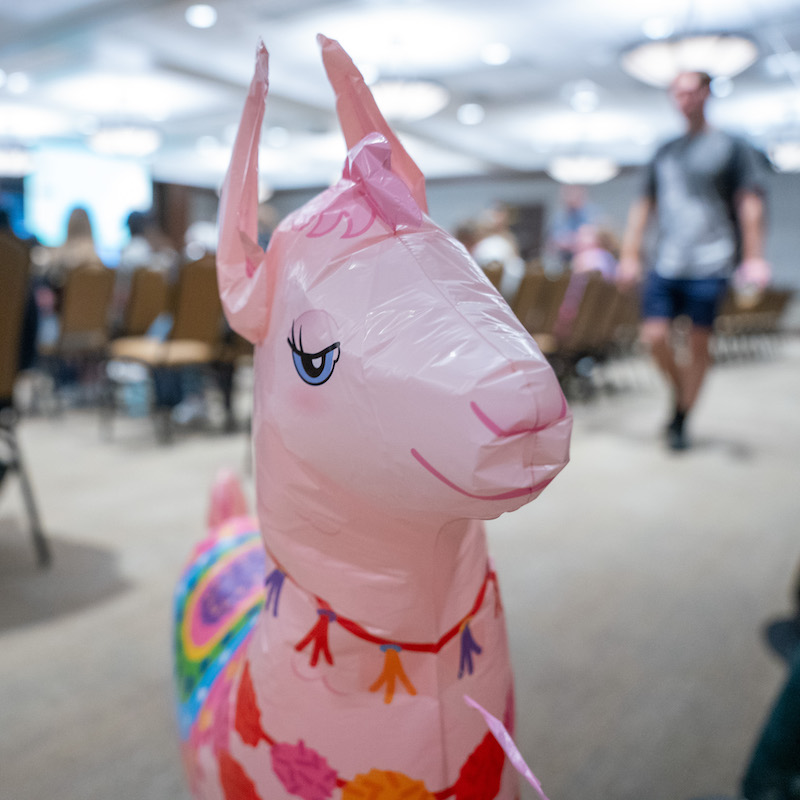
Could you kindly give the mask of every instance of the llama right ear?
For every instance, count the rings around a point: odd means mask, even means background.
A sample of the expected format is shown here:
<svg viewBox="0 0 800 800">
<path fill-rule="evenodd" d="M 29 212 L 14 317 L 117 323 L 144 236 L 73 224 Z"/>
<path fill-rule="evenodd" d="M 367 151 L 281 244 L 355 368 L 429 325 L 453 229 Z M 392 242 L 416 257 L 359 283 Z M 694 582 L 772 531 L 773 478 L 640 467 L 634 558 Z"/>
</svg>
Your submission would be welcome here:
<svg viewBox="0 0 800 800">
<path fill-rule="evenodd" d="M 222 186 L 219 207 L 219 239 L 217 251 L 217 272 L 220 295 L 225 314 L 232 328 L 251 342 L 256 343 L 266 336 L 276 277 L 273 270 L 268 269 L 266 254 L 257 243 L 258 185 L 258 149 L 266 96 L 268 91 L 268 53 L 263 42 L 259 40 L 254 74 L 245 103 L 228 170 Z"/>
<path fill-rule="evenodd" d="M 427 206 L 424 177 L 420 169 L 407 153 L 381 113 L 360 72 L 338 42 L 318 33 L 317 40 L 321 48 L 323 61 L 328 77 L 337 99 L 337 114 L 349 151 L 368 134 L 375 132 L 382 134 L 391 146 L 391 171 L 399 176 L 409 189 L 416 203 L 423 212 L 427 212 Z"/>
</svg>

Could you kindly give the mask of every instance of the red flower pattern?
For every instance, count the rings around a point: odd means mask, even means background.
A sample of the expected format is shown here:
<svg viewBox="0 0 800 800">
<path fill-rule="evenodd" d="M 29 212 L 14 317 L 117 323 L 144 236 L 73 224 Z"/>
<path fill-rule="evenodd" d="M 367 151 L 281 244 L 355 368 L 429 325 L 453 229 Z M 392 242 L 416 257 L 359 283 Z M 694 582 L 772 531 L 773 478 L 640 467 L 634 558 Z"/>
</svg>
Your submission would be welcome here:
<svg viewBox="0 0 800 800">
<path fill-rule="evenodd" d="M 499 792 L 505 757 L 505 753 L 492 734 L 488 732 L 461 769 L 458 780 L 454 786 L 456 800 L 492 800 Z"/>
</svg>

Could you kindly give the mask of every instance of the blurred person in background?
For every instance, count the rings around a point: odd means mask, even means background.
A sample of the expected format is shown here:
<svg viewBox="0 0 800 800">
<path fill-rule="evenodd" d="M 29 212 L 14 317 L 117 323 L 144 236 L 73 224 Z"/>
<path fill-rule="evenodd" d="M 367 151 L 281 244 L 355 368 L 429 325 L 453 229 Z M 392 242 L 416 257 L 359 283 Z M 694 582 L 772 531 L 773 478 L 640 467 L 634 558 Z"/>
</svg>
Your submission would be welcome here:
<svg viewBox="0 0 800 800">
<path fill-rule="evenodd" d="M 687 72 L 677 75 L 670 87 L 671 98 L 686 122 L 686 133 L 660 147 L 647 169 L 642 195 L 630 209 L 617 275 L 621 284 L 630 284 L 641 280 L 643 242 L 649 219 L 655 217 L 658 234 L 653 267 L 644 281 L 642 338 L 672 388 L 674 404 L 666 432 L 669 448 L 679 451 L 688 447 L 685 423 L 695 404 L 710 364 L 709 344 L 717 311 L 735 269 L 750 282 L 767 285 L 770 270 L 763 256 L 764 210 L 762 178 L 756 154 L 745 142 L 707 125 L 705 105 L 710 93 L 710 77 L 705 73 Z M 679 363 L 672 346 L 673 323 L 678 316 L 689 318 L 688 363 Z"/>
<path fill-rule="evenodd" d="M 47 286 L 58 296 L 63 289 L 68 274 L 72 269 L 84 265 L 103 266 L 96 250 L 91 222 L 87 210 L 82 207 L 75 207 L 71 211 L 68 219 L 66 237 L 62 245 L 52 248 L 37 247 L 31 254 L 39 275 Z"/>
<path fill-rule="evenodd" d="M 496 205 L 482 214 L 478 224 L 478 238 L 470 252 L 479 266 L 485 268 L 491 264 L 502 264 L 502 275 L 499 290 L 509 304 L 513 304 L 520 283 L 525 272 L 525 262 L 520 256 L 518 242 L 510 227 L 510 212 L 506 206 Z"/>
<path fill-rule="evenodd" d="M 134 271 L 140 268 L 153 269 L 164 273 L 169 284 L 175 284 L 179 263 L 179 255 L 150 214 L 140 211 L 133 211 L 128 216 L 126 223 L 129 230 L 129 239 L 121 250 L 118 264 L 112 301 L 112 327 L 116 330 L 122 329 L 126 306 L 129 298 L 131 282 Z"/>
<path fill-rule="evenodd" d="M 579 247 L 578 232 L 585 226 L 595 224 L 599 215 L 596 208 L 588 202 L 586 188 L 578 185 L 563 185 L 560 194 L 560 204 L 554 213 L 549 227 L 547 248 L 550 253 L 555 255 L 559 269 L 563 272 L 571 270 L 573 259 Z"/>
<path fill-rule="evenodd" d="M 619 248 L 616 238 L 609 230 L 592 224 L 586 224 L 579 228 L 576 235 L 576 248 L 572 263 L 572 269 L 575 274 L 595 271 L 600 272 L 606 280 L 613 280 L 616 271 Z"/>
</svg>

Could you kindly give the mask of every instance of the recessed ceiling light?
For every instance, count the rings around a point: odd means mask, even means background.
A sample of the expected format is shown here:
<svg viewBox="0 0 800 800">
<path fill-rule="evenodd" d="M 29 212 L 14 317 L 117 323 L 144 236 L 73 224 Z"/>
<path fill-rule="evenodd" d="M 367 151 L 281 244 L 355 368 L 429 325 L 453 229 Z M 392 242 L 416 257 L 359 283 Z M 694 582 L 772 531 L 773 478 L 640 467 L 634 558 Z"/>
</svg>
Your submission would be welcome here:
<svg viewBox="0 0 800 800">
<path fill-rule="evenodd" d="M 375 84 L 372 89 L 375 100 L 382 113 L 389 121 L 417 121 L 431 116 L 444 108 L 449 99 L 449 94 L 444 86 L 433 81 L 415 80 L 383 80 Z"/>
<path fill-rule="evenodd" d="M 8 91 L 13 94 L 18 95 L 26 93 L 30 87 L 30 80 L 27 74 L 22 72 L 15 72 L 7 75 L 6 83 Z"/>
<path fill-rule="evenodd" d="M 551 177 L 562 183 L 591 185 L 605 182 L 616 176 L 619 172 L 619 166 L 609 158 L 590 156 L 563 156 L 552 159 L 546 170 Z"/>
<path fill-rule="evenodd" d="M 483 62 L 489 65 L 496 66 L 503 65 L 509 61 L 511 53 L 509 46 L 506 43 L 494 42 L 483 45 L 480 51 L 480 57 Z"/>
<path fill-rule="evenodd" d="M 800 172 L 800 141 L 789 141 L 776 144 L 769 148 L 769 156 L 770 160 L 777 169 L 782 172 Z"/>
<path fill-rule="evenodd" d="M 563 88 L 563 93 L 572 108 L 581 113 L 588 113 L 596 110 L 599 104 L 599 98 L 598 87 L 590 80 L 586 79 L 569 84 Z"/>
<path fill-rule="evenodd" d="M 468 103 L 460 106 L 456 113 L 457 118 L 459 122 L 465 125 L 476 125 L 483 121 L 485 117 L 485 112 L 484 107 L 476 103 Z"/>
<path fill-rule="evenodd" d="M 655 40 L 665 39 L 673 34 L 675 29 L 674 24 L 670 19 L 662 17 L 657 17 L 646 20 L 643 24 L 642 29 L 644 34 L 648 39 Z"/>
<path fill-rule="evenodd" d="M 213 6 L 206 4 L 195 4 L 188 7 L 185 12 L 185 18 L 187 23 L 193 27 L 203 29 L 213 27 L 217 21 L 217 11 Z"/>
<path fill-rule="evenodd" d="M 730 77 L 720 76 L 719 77 L 713 78 L 710 84 L 710 89 L 713 95 L 717 97 L 722 98 L 729 96 L 733 92 L 734 86 L 733 80 Z"/>
</svg>

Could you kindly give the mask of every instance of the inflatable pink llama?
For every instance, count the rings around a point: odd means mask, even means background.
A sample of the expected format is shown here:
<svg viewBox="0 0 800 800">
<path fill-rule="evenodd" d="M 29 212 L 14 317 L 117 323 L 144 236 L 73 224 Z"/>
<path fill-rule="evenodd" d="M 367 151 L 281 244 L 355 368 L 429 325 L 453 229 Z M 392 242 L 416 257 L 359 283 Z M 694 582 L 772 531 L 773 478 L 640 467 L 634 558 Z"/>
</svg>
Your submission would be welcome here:
<svg viewBox="0 0 800 800">
<path fill-rule="evenodd" d="M 256 244 L 258 144 L 268 84 L 266 50 L 262 44 L 222 194 L 218 264 L 221 297 L 231 326 L 255 343 L 256 382 L 253 426 L 258 524 L 241 515 L 222 522 L 196 550 L 176 593 L 177 682 L 184 757 L 193 794 L 204 800 L 362 800 L 486 800 L 518 796 L 516 774 L 480 715 L 463 700 L 466 694 L 513 729 L 513 688 L 502 606 L 482 523 L 535 499 L 567 462 L 571 418 L 557 380 L 536 346 L 463 248 L 426 216 L 423 177 L 382 119 L 356 68 L 336 42 L 319 37 L 349 150 L 342 180 L 287 218 L 275 231 L 266 254 Z M 235 497 L 228 507 L 243 509 Z"/>
</svg>

